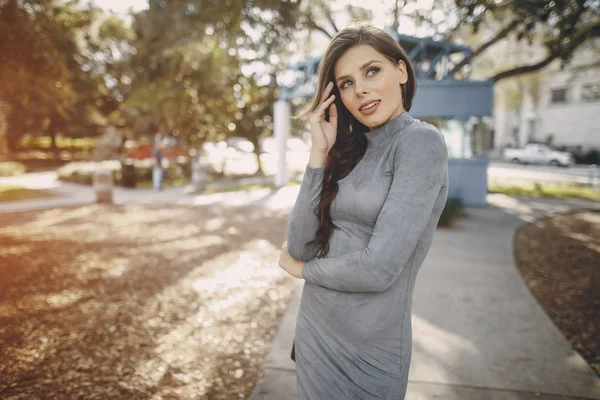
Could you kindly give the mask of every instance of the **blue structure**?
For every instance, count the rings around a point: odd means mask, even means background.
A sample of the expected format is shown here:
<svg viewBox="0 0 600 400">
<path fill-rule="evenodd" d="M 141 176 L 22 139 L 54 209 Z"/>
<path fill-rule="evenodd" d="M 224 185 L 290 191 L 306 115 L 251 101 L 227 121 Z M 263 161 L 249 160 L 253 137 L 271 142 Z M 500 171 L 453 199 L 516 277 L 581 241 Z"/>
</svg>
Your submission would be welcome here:
<svg viewBox="0 0 600 400">
<path fill-rule="evenodd" d="M 491 117 L 493 108 L 493 81 L 473 81 L 469 79 L 472 55 L 472 51 L 469 47 L 455 44 L 447 41 L 437 41 L 430 38 L 419 38 L 388 31 L 407 52 L 417 74 L 417 90 L 410 112 L 412 116 L 421 119 L 454 119 L 462 122 L 461 158 L 450 158 L 449 163 L 449 197 L 458 198 L 467 206 L 486 206 L 488 160 L 484 158 L 465 158 L 467 120 L 472 117 Z M 294 77 L 292 85 L 280 88 L 280 101 L 303 97 L 313 98 L 318 78 L 318 68 L 321 57 L 308 59 L 289 68 Z"/>
</svg>

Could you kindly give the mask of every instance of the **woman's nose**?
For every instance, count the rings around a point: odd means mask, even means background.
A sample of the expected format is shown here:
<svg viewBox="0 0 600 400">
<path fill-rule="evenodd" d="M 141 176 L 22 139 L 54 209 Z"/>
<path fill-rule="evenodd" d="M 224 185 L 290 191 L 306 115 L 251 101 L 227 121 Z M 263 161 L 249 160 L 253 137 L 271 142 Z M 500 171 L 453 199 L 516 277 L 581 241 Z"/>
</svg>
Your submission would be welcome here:
<svg viewBox="0 0 600 400">
<path fill-rule="evenodd" d="M 355 90 L 358 97 L 361 97 L 367 94 L 368 94 L 368 90 L 365 85 L 361 82 L 357 81 L 355 84 Z"/>
</svg>

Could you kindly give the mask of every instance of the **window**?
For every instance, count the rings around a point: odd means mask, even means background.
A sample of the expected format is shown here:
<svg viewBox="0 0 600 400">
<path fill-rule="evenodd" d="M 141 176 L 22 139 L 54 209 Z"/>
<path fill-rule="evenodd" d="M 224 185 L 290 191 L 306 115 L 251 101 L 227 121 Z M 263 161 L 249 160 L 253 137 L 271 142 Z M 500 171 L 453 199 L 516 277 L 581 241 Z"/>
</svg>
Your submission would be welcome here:
<svg viewBox="0 0 600 400">
<path fill-rule="evenodd" d="M 567 89 L 565 88 L 561 88 L 557 89 L 552 89 L 551 94 L 551 102 L 554 103 L 566 103 L 567 99 L 566 97 Z"/>
<path fill-rule="evenodd" d="M 600 100 L 600 83 L 592 83 L 594 84 L 589 84 L 583 85 L 582 90 L 582 100 L 585 101 L 596 101 Z"/>
</svg>

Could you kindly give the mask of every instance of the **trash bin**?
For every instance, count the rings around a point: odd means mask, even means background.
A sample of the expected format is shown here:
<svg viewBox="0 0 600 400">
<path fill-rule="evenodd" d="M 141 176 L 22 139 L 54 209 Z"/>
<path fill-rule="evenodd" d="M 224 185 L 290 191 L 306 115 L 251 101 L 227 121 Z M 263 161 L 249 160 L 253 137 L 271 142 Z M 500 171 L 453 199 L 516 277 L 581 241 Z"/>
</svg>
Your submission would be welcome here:
<svg viewBox="0 0 600 400">
<path fill-rule="evenodd" d="M 135 167 L 132 161 L 121 161 L 121 186 L 128 188 L 134 188 L 136 185 L 136 174 Z"/>
<path fill-rule="evenodd" d="M 107 171 L 96 171 L 93 176 L 93 187 L 96 194 L 96 203 L 106 203 L 111 204 L 113 203 L 112 182 L 112 173 Z"/>
<path fill-rule="evenodd" d="M 192 166 L 192 187 L 195 192 L 201 192 L 205 190 L 207 181 L 204 163 L 199 159 L 193 161 Z"/>
</svg>

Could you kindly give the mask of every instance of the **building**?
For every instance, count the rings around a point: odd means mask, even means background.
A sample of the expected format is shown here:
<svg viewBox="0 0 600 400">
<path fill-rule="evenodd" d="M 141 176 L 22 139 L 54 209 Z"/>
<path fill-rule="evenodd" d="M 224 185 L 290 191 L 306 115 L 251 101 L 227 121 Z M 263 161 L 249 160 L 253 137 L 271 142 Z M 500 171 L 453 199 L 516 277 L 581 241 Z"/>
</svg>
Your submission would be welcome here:
<svg viewBox="0 0 600 400">
<path fill-rule="evenodd" d="M 578 50 L 569 64 L 562 70 L 559 61 L 555 61 L 547 69 L 540 72 L 524 86 L 520 105 L 511 107 L 505 93 L 498 93 L 494 114 L 495 130 L 494 147 L 497 151 L 507 147 L 521 147 L 530 142 L 546 143 L 556 147 L 581 152 L 596 148 L 600 150 L 600 40 L 589 42 Z"/>
</svg>

